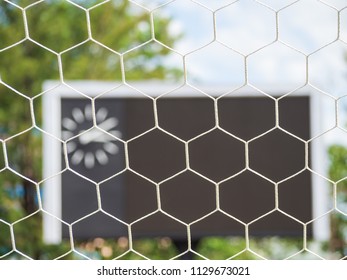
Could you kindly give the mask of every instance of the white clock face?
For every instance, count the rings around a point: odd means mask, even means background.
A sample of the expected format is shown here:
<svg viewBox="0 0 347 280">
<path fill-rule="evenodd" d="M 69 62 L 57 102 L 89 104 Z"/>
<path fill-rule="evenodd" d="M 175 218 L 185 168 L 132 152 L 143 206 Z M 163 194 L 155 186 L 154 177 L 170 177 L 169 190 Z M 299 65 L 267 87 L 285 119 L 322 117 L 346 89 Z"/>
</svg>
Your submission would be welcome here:
<svg viewBox="0 0 347 280">
<path fill-rule="evenodd" d="M 97 110 L 95 114 L 97 127 L 93 127 L 92 108 L 90 104 L 89 104 L 81 108 L 77 107 L 73 108 L 71 116 L 63 118 L 62 123 L 62 136 L 63 140 L 67 140 L 77 135 L 79 135 L 67 143 L 67 151 L 70 157 L 70 164 L 77 165 L 83 164 L 85 168 L 89 169 L 93 168 L 97 165 L 104 165 L 108 164 L 110 156 L 115 155 L 120 151 L 115 137 L 119 138 L 123 135 L 117 128 L 119 121 L 116 117 L 109 117 L 109 113 L 106 108 L 102 107 Z"/>
</svg>

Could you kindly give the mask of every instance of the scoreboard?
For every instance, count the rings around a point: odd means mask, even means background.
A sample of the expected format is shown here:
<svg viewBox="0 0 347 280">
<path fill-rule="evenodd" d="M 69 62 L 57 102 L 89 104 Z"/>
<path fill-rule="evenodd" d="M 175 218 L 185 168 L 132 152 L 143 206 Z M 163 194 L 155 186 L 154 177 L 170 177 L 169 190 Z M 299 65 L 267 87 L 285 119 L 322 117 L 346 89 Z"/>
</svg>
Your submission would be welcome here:
<svg viewBox="0 0 347 280">
<path fill-rule="evenodd" d="M 91 82 L 76 82 L 77 91 L 72 87 L 60 86 L 47 93 L 44 102 L 44 122 L 51 136 L 45 137 L 45 175 L 50 178 L 45 183 L 43 208 L 65 222 L 46 221 L 45 239 L 49 242 L 69 237 L 69 224 L 76 239 L 87 239 L 97 237 L 109 238 L 129 235 L 129 224 L 134 238 L 166 236 L 179 240 L 187 240 L 187 225 L 193 241 L 206 236 L 232 236 L 245 234 L 245 224 L 251 236 L 303 236 L 303 224 L 308 223 L 312 220 L 318 207 L 325 207 L 326 193 L 315 193 L 315 183 L 311 173 L 305 169 L 307 161 L 314 162 L 314 156 L 304 143 L 311 138 L 313 118 L 311 102 L 316 102 L 310 93 L 305 91 L 275 101 L 282 94 L 281 89 L 272 88 L 270 96 L 246 90 L 216 98 L 223 89 L 214 89 L 212 96 L 207 96 L 188 86 L 157 98 L 165 89 L 165 85 L 146 84 L 146 95 L 126 86 L 122 86 L 112 91 L 105 90 L 111 83 Z M 311 237 L 318 229 L 308 225 L 305 232 Z M 328 229 L 327 221 L 318 228 L 321 236 Z M 276 127 L 276 115 L 279 121 Z"/>
</svg>

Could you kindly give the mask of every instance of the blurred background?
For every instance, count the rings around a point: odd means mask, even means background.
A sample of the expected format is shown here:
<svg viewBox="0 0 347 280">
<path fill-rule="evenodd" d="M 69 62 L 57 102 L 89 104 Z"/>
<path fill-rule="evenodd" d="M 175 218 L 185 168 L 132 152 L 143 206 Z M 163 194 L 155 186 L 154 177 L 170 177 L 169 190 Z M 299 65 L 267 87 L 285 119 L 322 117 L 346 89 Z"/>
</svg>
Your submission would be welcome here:
<svg viewBox="0 0 347 280">
<path fill-rule="evenodd" d="M 139 81 L 150 81 L 175 85 L 185 85 L 212 95 L 206 88 L 220 87 L 226 90 L 219 95 L 231 95 L 244 86 L 256 91 L 258 95 L 267 96 L 269 87 L 288 89 L 276 98 L 294 94 L 302 88 L 308 88 L 322 99 L 324 106 L 314 109 L 322 116 L 321 132 L 315 139 L 324 151 L 327 161 L 322 164 L 322 170 L 313 170 L 328 184 L 331 197 L 331 211 L 325 214 L 330 217 L 330 238 L 324 241 L 305 240 L 301 237 L 266 236 L 247 239 L 243 236 L 223 237 L 213 236 L 201 238 L 189 258 L 231 259 L 283 259 L 289 257 L 303 259 L 339 259 L 347 257 L 347 139 L 346 135 L 347 85 L 346 61 L 347 47 L 347 6 L 344 0 L 301 1 L 243 0 L 238 1 L 226 0 L 209 1 L 205 0 L 145 0 L 121 1 L 76 0 L 64 1 L 7 0 L 0 3 L 0 171 L 0 259 L 85 259 L 143 259 L 171 259 L 182 253 L 172 238 L 164 237 L 131 240 L 126 236 L 111 238 L 98 237 L 82 240 L 64 240 L 59 244 L 48 244 L 43 241 L 41 201 L 42 185 L 46 179 L 43 175 L 42 144 L 43 139 L 42 122 L 43 97 L 50 89 L 43 90 L 44 81 L 51 80 L 51 89 L 63 83 L 73 88 L 73 82 L 82 80 L 111 81 L 120 85 L 127 84 L 146 94 L 146 88 L 141 88 Z"/>
</svg>

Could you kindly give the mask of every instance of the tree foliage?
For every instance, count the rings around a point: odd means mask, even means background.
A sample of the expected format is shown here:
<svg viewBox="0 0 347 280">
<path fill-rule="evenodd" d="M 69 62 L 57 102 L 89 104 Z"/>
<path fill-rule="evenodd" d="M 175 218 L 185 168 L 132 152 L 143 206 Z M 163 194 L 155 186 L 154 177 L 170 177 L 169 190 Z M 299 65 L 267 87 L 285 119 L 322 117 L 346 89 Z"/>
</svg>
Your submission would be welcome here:
<svg viewBox="0 0 347 280">
<path fill-rule="evenodd" d="M 336 191 L 337 207 L 346 214 L 347 212 L 347 148 L 340 145 L 332 145 L 329 149 L 330 164 L 329 171 L 329 178 L 335 182 L 339 182 L 336 187 Z M 342 256 L 345 254 L 345 250 L 347 246 L 347 216 L 341 213 L 337 213 L 337 214 L 331 217 L 331 231 L 330 250 L 333 252 L 340 252 Z"/>
</svg>

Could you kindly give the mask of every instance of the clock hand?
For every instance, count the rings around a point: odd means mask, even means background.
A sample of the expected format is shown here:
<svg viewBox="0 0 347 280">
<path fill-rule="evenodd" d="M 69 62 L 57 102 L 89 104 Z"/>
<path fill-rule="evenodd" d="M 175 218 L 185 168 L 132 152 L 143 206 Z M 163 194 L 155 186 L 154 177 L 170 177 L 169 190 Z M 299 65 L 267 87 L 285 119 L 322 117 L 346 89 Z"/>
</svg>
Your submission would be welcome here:
<svg viewBox="0 0 347 280">
<path fill-rule="evenodd" d="M 114 140 L 114 138 L 100 130 L 96 129 L 93 129 L 79 136 L 79 140 L 81 144 L 87 144 L 91 142 L 98 142 L 105 143 Z M 110 118 L 98 125 L 98 127 L 106 131 L 108 131 L 118 125 L 118 120 L 115 118 Z"/>
<path fill-rule="evenodd" d="M 106 120 L 100 124 L 96 125 L 100 128 L 106 131 L 108 131 L 113 128 L 117 126 L 118 124 L 119 123 L 117 118 L 110 118 Z"/>
</svg>

